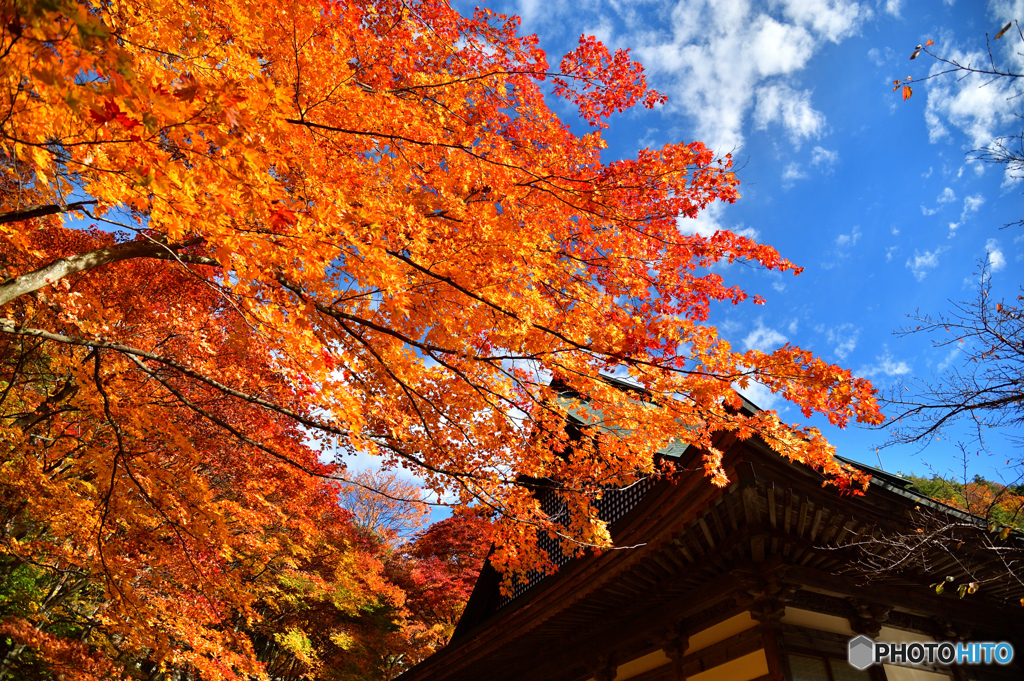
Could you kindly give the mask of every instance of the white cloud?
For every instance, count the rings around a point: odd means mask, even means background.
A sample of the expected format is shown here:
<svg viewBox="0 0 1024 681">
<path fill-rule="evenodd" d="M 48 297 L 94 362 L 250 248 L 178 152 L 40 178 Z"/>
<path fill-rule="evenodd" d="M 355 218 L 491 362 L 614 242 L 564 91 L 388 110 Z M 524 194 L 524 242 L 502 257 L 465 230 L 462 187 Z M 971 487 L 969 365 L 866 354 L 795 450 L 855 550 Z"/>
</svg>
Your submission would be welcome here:
<svg viewBox="0 0 1024 681">
<path fill-rule="evenodd" d="M 694 120 L 696 137 L 718 152 L 730 151 L 743 145 L 745 125 L 755 112 L 755 126 L 764 129 L 778 125 L 795 144 L 822 135 L 826 129 L 825 116 L 811 105 L 811 92 L 794 89 L 791 78 L 803 70 L 826 42 L 838 42 L 856 33 L 872 12 L 864 5 L 848 0 L 777 0 L 771 4 L 781 10 L 775 17 L 748 2 L 722 2 L 718 0 L 677 1 L 664 19 L 665 27 L 655 26 L 624 2 L 614 5 L 632 33 L 624 42 L 636 46 L 634 52 L 649 70 L 652 84 L 670 95 L 669 109 L 682 110 Z"/>
<path fill-rule="evenodd" d="M 761 14 L 754 19 L 750 39 L 751 54 L 757 60 L 756 67 L 761 76 L 771 76 L 790 73 L 804 66 L 814 51 L 814 39 L 808 30 L 801 25 L 784 24 L 767 15 Z"/>
<path fill-rule="evenodd" d="M 861 234 L 859 226 L 855 225 L 849 234 L 841 234 L 837 237 L 835 242 L 837 247 L 841 249 L 854 246 L 860 238 Z"/>
<path fill-rule="evenodd" d="M 706 238 L 711 236 L 718 231 L 727 230 L 735 234 L 753 239 L 757 238 L 759 234 L 755 228 L 744 227 L 743 222 L 731 228 L 720 223 L 725 207 L 724 203 L 712 203 L 704 210 L 699 212 L 696 218 L 679 217 L 676 221 L 680 233 L 688 235 L 697 234 Z"/>
<path fill-rule="evenodd" d="M 807 174 L 801 170 L 800 164 L 793 162 L 785 166 L 781 178 L 784 187 L 791 187 L 797 179 L 807 179 Z"/>
<path fill-rule="evenodd" d="M 967 196 L 964 201 L 964 205 L 961 217 L 961 222 L 971 214 L 978 211 L 985 202 L 984 197 L 980 194 L 974 194 L 976 195 Z"/>
<path fill-rule="evenodd" d="M 975 149 L 986 146 L 1014 121 L 1019 102 L 1015 97 L 1016 89 L 1012 79 L 1001 78 L 993 79 L 982 74 L 970 73 L 958 73 L 931 79 L 927 85 L 927 102 L 925 117 L 931 141 L 935 142 L 951 136 L 950 129 L 956 129 L 966 136 L 968 146 Z M 990 56 L 983 50 L 965 51 L 951 46 L 941 52 L 946 59 L 967 65 L 988 65 Z M 1024 16 L 1024 4 L 1018 0 L 1012 4 L 1008 2 L 990 2 L 992 25 L 1002 25 L 1008 18 Z M 1000 41 L 992 45 L 997 64 L 1019 68 L 1024 65 L 1024 58 L 1009 41 Z M 949 68 L 946 64 L 935 62 L 930 69 L 931 76 Z"/>
<path fill-rule="evenodd" d="M 757 103 L 754 115 L 754 122 L 757 129 L 766 130 L 770 124 L 780 123 L 788 131 L 794 146 L 798 147 L 803 140 L 819 137 L 825 128 L 825 116 L 810 106 L 810 91 L 797 92 L 786 85 L 771 85 L 757 89 Z"/>
<path fill-rule="evenodd" d="M 963 346 L 959 343 L 952 346 L 949 352 L 937 366 L 937 370 L 944 371 L 952 362 L 961 350 Z"/>
<path fill-rule="evenodd" d="M 755 349 L 764 352 L 770 352 L 786 343 L 787 337 L 776 330 L 764 326 L 762 320 L 758 319 L 756 328 L 747 335 L 743 342 L 747 350 Z"/>
<path fill-rule="evenodd" d="M 812 149 L 811 160 L 811 164 L 815 166 L 822 166 L 826 172 L 831 172 L 834 165 L 838 162 L 839 156 L 838 151 L 830 151 L 820 146 L 816 146 Z"/>
<path fill-rule="evenodd" d="M 921 281 L 926 277 L 928 269 L 932 269 L 938 266 L 939 263 L 938 256 L 949 247 L 939 247 L 932 251 L 926 251 L 920 254 L 916 249 L 913 257 L 908 259 L 906 265 L 911 270 L 917 281 Z"/>
<path fill-rule="evenodd" d="M 598 15 L 596 25 L 587 25 L 582 32 L 587 35 L 592 35 L 604 44 L 608 46 L 612 45 L 612 39 L 614 30 L 611 22 L 609 18 L 603 15 Z"/>
<path fill-rule="evenodd" d="M 856 373 L 863 377 L 871 378 L 879 375 L 883 375 L 891 377 L 904 375 L 910 372 L 912 368 L 905 362 L 894 358 L 887 347 L 883 345 L 884 353 L 876 358 L 876 363 L 860 368 Z"/>
<path fill-rule="evenodd" d="M 782 292 L 786 290 L 786 285 L 780 272 L 776 271 L 766 271 L 766 275 L 772 280 L 771 284 L 773 289 L 778 292 Z"/>
<path fill-rule="evenodd" d="M 746 388 L 741 388 L 738 384 L 734 384 L 735 389 L 756 406 L 762 409 L 771 409 L 781 398 L 777 395 L 772 393 L 770 389 L 764 385 L 755 381 L 750 381 Z"/>
<path fill-rule="evenodd" d="M 899 249 L 899 246 L 893 246 L 886 249 L 886 262 L 892 262 L 894 252 Z"/>
<path fill-rule="evenodd" d="M 902 4 L 902 0 L 886 0 L 885 5 L 885 9 L 887 13 L 891 15 L 896 17 L 900 17 L 900 12 Z"/>
<path fill-rule="evenodd" d="M 783 0 L 782 4 L 786 16 L 809 27 L 816 33 L 835 43 L 855 34 L 863 20 L 871 16 L 870 9 L 846 0 Z"/>
<path fill-rule="evenodd" d="M 727 319 L 718 324 L 719 331 L 721 336 L 731 337 L 741 332 L 745 325 L 741 322 L 733 319 Z"/>
<path fill-rule="evenodd" d="M 928 216 L 934 215 L 941 209 L 941 205 L 952 202 L 956 200 L 955 194 L 951 188 L 946 187 L 936 200 L 940 207 L 933 208 L 929 208 L 922 204 L 920 207 L 923 215 Z"/>
<path fill-rule="evenodd" d="M 886 46 L 883 51 L 876 48 L 871 48 L 867 54 L 868 58 L 877 66 L 882 66 L 887 62 L 892 60 L 896 53 L 890 47 Z"/>
<path fill-rule="evenodd" d="M 859 329 L 848 323 L 829 329 L 828 334 L 828 341 L 834 344 L 834 354 L 841 360 L 845 359 L 856 347 L 859 335 Z"/>
<path fill-rule="evenodd" d="M 991 272 L 999 272 L 1006 264 L 1006 260 L 998 240 L 993 238 L 987 240 L 985 245 L 989 267 Z"/>
<path fill-rule="evenodd" d="M 518 0 L 518 5 L 516 13 L 521 19 L 523 27 L 535 30 L 538 23 L 543 23 L 548 3 L 542 2 L 542 0 Z"/>
<path fill-rule="evenodd" d="M 796 334 L 798 329 L 799 323 L 799 318 L 794 318 L 787 327 L 790 334 Z"/>
</svg>

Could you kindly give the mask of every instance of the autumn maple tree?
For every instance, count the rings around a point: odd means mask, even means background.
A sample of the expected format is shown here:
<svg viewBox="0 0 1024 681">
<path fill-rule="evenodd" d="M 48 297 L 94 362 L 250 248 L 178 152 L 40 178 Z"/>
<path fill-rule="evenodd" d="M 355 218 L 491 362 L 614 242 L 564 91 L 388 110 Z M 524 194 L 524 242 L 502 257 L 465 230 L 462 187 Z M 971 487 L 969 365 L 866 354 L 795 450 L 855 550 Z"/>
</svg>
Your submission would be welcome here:
<svg viewBox="0 0 1024 681">
<path fill-rule="evenodd" d="M 403 478 L 394 470 L 376 470 L 370 469 L 347 475 L 345 480 L 350 483 L 343 488 L 339 497 L 339 504 L 352 514 L 351 521 L 360 529 L 377 537 L 383 542 L 391 544 L 400 544 L 426 525 L 429 517 L 429 506 L 424 502 L 422 489 L 413 482 Z"/>
<path fill-rule="evenodd" d="M 339 678 L 392 679 L 447 644 L 469 599 L 488 553 L 494 528 L 486 512 L 480 507 L 463 507 L 455 511 L 452 516 L 435 523 L 408 542 L 386 552 L 385 573 L 391 583 L 404 597 L 401 607 L 396 607 L 392 599 L 390 607 L 380 608 L 347 629 L 357 634 L 348 648 L 323 661 Z"/>
<path fill-rule="evenodd" d="M 353 624 L 401 605 L 405 596 L 386 576 L 384 557 L 362 539 L 350 513 L 338 506 L 337 466 L 321 464 L 294 422 L 247 403 L 236 403 L 210 387 L 180 383 L 161 370 L 141 371 L 121 355 L 46 343 L 14 334 L 0 338 L 5 432 L 0 497 L 3 550 L 0 554 L 0 678 L 50 678 L 72 670 L 76 679 L 118 678 L 129 669 L 153 679 L 169 673 L 211 679 L 258 676 L 281 669 L 316 670 L 318 658 L 308 643 L 313 634 L 348 642 Z M 237 388 L 257 392 L 281 405 L 299 407 L 302 394 L 280 378 L 267 352 L 220 295 L 191 274 L 151 259 L 112 264 L 113 288 L 100 278 L 78 281 L 74 290 L 101 308 L 104 320 L 133 342 L 159 344 L 165 356 L 185 359 L 197 349 L 234 368 Z M 115 240 L 110 234 L 43 225 L 36 229 L 37 244 L 64 253 L 108 247 Z M 242 442 L 219 422 L 243 422 L 273 448 L 273 454 Z M 332 613 L 333 626 L 307 620 L 309 611 Z M 10 266 L 18 267 L 17 252 L 0 249 Z M 202 405 L 203 416 L 180 404 Z"/>
<path fill-rule="evenodd" d="M 567 551 L 611 542 L 591 503 L 602 489 L 658 474 L 654 454 L 673 440 L 702 449 L 711 483 L 727 482 L 713 435 L 757 436 L 782 455 L 809 464 L 845 490 L 864 480 L 836 462 L 820 431 L 781 422 L 775 411 L 742 414 L 734 388 L 755 381 L 836 425 L 881 419 L 870 384 L 795 347 L 737 353 L 706 323 L 712 303 L 747 299 L 712 266 L 741 259 L 777 271 L 800 271 L 770 247 L 724 230 L 708 237 L 680 234 L 676 220 L 739 195 L 729 164 L 695 141 L 639 151 L 635 158 L 604 161 L 601 131 L 618 110 L 665 101 L 647 86 L 640 65 L 589 37 L 555 66 L 513 19 L 482 10 L 463 17 L 442 0 L 364 3 L 221 0 L 190 4 L 13 0 L 0 5 L 3 117 L 0 121 L 0 418 L 6 509 L 3 552 L 15 563 L 74 566 L 102 596 L 82 617 L 110 633 L 104 659 L 124 660 L 130 646 L 154 665 L 193 664 L 205 679 L 266 674 L 255 632 L 298 585 L 346 595 L 353 617 L 390 598 L 371 557 L 353 548 L 321 562 L 316 546 L 353 546 L 317 514 L 337 514 L 336 494 L 349 483 L 343 459 L 357 452 L 418 475 L 436 499 L 481 506 L 498 515 L 492 564 L 513 578 L 546 558 L 536 547 L 537 529 L 564 537 Z M 524 479 L 548 478 L 571 512 L 567 520 L 546 517 Z M 601 416 L 588 437 L 569 442 L 562 422 L 584 399 Z M 591 131 L 578 135 L 548 107 L 555 97 L 572 102 Z M 269 637 L 313 666 L 315 645 L 301 632 Z M 37 649 L 45 628 L 23 615 L 5 634 Z M 603 380 L 614 372 L 643 388 L 642 399 Z"/>
</svg>

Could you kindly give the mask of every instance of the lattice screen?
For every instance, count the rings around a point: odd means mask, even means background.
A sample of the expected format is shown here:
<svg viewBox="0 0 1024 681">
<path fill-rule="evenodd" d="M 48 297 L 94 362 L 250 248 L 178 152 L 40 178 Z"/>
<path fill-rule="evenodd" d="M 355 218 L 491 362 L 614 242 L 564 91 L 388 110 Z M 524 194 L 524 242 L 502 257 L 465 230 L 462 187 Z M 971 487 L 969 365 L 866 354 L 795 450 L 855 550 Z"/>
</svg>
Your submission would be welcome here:
<svg viewBox="0 0 1024 681">
<path fill-rule="evenodd" d="M 628 513 L 650 490 L 654 484 L 653 479 L 645 478 L 626 488 L 606 490 L 596 505 L 601 519 L 612 525 Z M 557 519 L 565 513 L 565 505 L 552 490 L 543 490 L 537 494 L 543 511 L 549 516 Z M 561 551 L 557 539 L 551 539 L 546 533 L 539 537 L 539 546 L 547 552 L 552 561 L 560 568 L 573 559 Z M 535 571 L 528 573 L 528 581 L 516 583 L 512 595 L 502 598 L 499 608 L 508 604 L 542 581 L 546 575 Z"/>
</svg>

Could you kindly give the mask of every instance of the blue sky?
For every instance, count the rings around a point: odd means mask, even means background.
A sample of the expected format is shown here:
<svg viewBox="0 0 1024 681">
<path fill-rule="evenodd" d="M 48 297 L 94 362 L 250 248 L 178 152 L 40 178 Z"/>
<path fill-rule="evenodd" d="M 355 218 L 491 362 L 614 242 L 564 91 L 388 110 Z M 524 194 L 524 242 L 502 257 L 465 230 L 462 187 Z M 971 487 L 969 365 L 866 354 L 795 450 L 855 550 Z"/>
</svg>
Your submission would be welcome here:
<svg viewBox="0 0 1024 681">
<path fill-rule="evenodd" d="M 632 111 L 611 119 L 607 160 L 634 155 L 641 148 L 679 141 L 701 140 L 720 153 L 732 152 L 740 171 L 742 200 L 713 208 L 694 221 L 682 221 L 680 229 L 703 231 L 725 228 L 755 236 L 806 269 L 801 276 L 775 275 L 734 264 L 725 270 L 726 278 L 767 299 L 766 306 L 721 307 L 713 320 L 736 347 L 770 350 L 788 341 L 849 368 L 883 388 L 902 378 L 926 377 L 957 357 L 930 347 L 926 338 L 893 336 L 913 311 L 938 313 L 973 294 L 979 262 L 987 257 L 996 295 L 1015 298 L 1024 270 L 1024 228 L 999 228 L 1022 217 L 1024 182 L 1005 174 L 1002 167 L 969 162 L 964 153 L 987 143 L 996 135 L 1020 131 L 1024 100 L 1009 101 L 1007 84 L 945 78 L 918 85 L 907 103 L 891 90 L 894 79 L 926 75 L 932 60 L 908 61 L 914 46 L 931 38 L 939 54 L 964 57 L 985 48 L 985 31 L 992 35 L 1011 18 L 1024 19 L 1024 0 L 967 1 L 727 0 L 583 1 L 522 0 L 485 3 L 493 10 L 522 17 L 522 32 L 537 34 L 553 65 L 585 33 L 597 36 L 612 49 L 627 48 L 647 67 L 649 83 L 671 98 L 662 109 Z M 926 448 L 886 448 L 879 454 L 886 471 L 963 473 L 953 441 L 939 441 Z M 843 455 L 877 466 L 876 448 L 885 434 L 855 429 L 841 431 L 816 420 Z M 993 456 L 975 459 L 972 470 L 995 478 L 1014 447 L 997 438 Z M 995 55 L 1005 64 L 1023 67 L 1019 39 L 994 42 Z M 765 393 L 750 397 L 793 421 L 805 421 L 797 410 Z M 478 2 L 452 3 L 467 14 Z"/>
</svg>

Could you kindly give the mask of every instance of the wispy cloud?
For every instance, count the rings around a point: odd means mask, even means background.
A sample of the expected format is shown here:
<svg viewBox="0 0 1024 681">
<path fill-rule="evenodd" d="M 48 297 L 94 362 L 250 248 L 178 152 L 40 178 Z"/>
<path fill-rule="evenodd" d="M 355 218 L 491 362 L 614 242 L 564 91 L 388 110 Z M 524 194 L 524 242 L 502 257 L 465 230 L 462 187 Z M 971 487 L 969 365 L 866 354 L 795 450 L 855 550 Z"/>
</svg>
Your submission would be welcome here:
<svg viewBox="0 0 1024 681">
<path fill-rule="evenodd" d="M 1000 243 L 997 239 L 992 238 L 986 241 L 986 249 L 988 262 L 990 271 L 994 273 L 999 271 L 1004 268 L 1006 264 L 1006 260 L 1001 248 Z"/>
<path fill-rule="evenodd" d="M 956 200 L 955 194 L 951 188 L 947 187 L 940 194 L 936 199 L 938 206 L 934 208 L 929 208 L 922 204 L 921 207 L 922 214 L 926 216 L 934 215 L 941 210 L 942 205 L 952 202 Z"/>
<path fill-rule="evenodd" d="M 713 203 L 704 210 L 699 212 L 696 218 L 679 217 L 676 221 L 679 231 L 687 235 L 698 234 L 704 237 L 711 237 L 716 231 L 728 230 L 738 235 L 756 239 L 759 234 L 755 228 L 747 227 L 742 223 L 730 227 L 722 224 L 722 216 L 725 209 L 725 204 L 719 203 Z"/>
<path fill-rule="evenodd" d="M 835 241 L 837 248 L 844 249 L 855 246 L 861 235 L 859 226 L 854 225 L 850 233 L 848 234 L 840 234 Z"/>
<path fill-rule="evenodd" d="M 745 389 L 737 385 L 733 385 L 740 393 L 756 406 L 762 409 L 772 409 L 777 402 L 781 399 L 778 395 L 772 393 L 770 389 L 764 385 L 755 381 L 750 381 Z"/>
<path fill-rule="evenodd" d="M 936 367 L 938 371 L 943 371 L 948 367 L 949 367 L 958 354 L 962 351 L 962 344 L 954 344 L 947 354 L 939 363 Z"/>
<path fill-rule="evenodd" d="M 877 48 L 871 48 L 867 54 L 869 59 L 877 66 L 883 66 L 886 62 L 892 60 L 896 53 L 888 46 L 881 50 Z"/>
<path fill-rule="evenodd" d="M 949 247 L 940 247 L 930 251 L 926 251 L 922 253 L 915 250 L 914 256 L 907 260 L 906 265 L 912 272 L 917 281 L 922 281 L 927 275 L 928 270 L 933 269 L 938 266 L 939 260 L 938 256 Z"/>
<path fill-rule="evenodd" d="M 772 288 L 778 292 L 782 292 L 786 290 L 786 285 L 781 272 L 771 270 L 763 272 L 771 281 Z"/>
<path fill-rule="evenodd" d="M 859 335 L 859 329 L 855 328 L 853 324 L 847 323 L 828 330 L 828 342 L 834 345 L 833 352 L 840 360 L 845 359 L 856 348 Z"/>
<path fill-rule="evenodd" d="M 764 352 L 770 352 L 786 343 L 787 337 L 776 330 L 764 326 L 760 318 L 756 321 L 757 327 L 749 333 L 743 341 L 747 350 L 755 349 Z"/>
<path fill-rule="evenodd" d="M 1018 88 L 1012 79 L 1001 78 L 993 79 L 981 73 L 962 73 L 955 77 L 940 77 L 928 81 L 925 120 L 932 143 L 952 139 L 951 129 L 957 130 L 967 138 L 966 143 L 970 148 L 979 149 L 990 145 L 997 136 L 1015 133 L 1019 128 L 1016 118 L 1019 109 Z M 1024 3 L 1019 0 L 991 0 L 988 4 L 993 25 L 1001 25 L 1009 18 L 1020 17 L 1024 11 Z M 1018 71 L 1024 66 L 1024 56 L 1013 41 L 998 41 L 991 46 L 996 60 Z M 982 50 L 966 51 L 953 47 L 944 50 L 944 58 L 962 64 L 984 64 L 989 62 L 989 54 Z M 948 64 L 935 62 L 929 73 L 934 75 L 946 69 Z M 1012 182 L 1012 169 L 1008 165 L 1004 170 L 1005 182 Z M 980 163 L 973 165 L 977 175 L 984 172 L 984 166 Z"/>
<path fill-rule="evenodd" d="M 839 159 L 839 152 L 826 149 L 820 146 L 816 146 L 812 149 L 811 156 L 811 164 L 819 168 L 826 173 L 831 173 Z"/>
<path fill-rule="evenodd" d="M 799 147 L 802 141 L 821 136 L 826 124 L 824 115 L 813 109 L 810 103 L 810 91 L 799 92 L 783 84 L 764 86 L 758 89 L 754 120 L 755 127 L 760 130 L 766 130 L 772 124 L 780 124 L 789 133 L 789 137 L 794 146 Z"/>
<path fill-rule="evenodd" d="M 938 78 L 930 81 L 925 117 L 931 141 L 937 142 L 950 137 L 949 127 L 958 129 L 967 136 L 969 144 L 976 149 L 988 145 L 1002 127 L 1011 123 L 1016 109 L 1012 84 L 1000 79 L 993 81 L 978 74 L 965 74 L 963 78 Z M 948 59 L 964 64 L 975 64 L 988 62 L 988 56 L 981 51 L 967 52 L 953 49 L 946 54 Z M 932 74 L 944 69 L 945 65 L 936 63 L 932 68 Z"/>
<path fill-rule="evenodd" d="M 877 357 L 875 363 L 860 368 L 856 373 L 863 377 L 870 378 L 881 375 L 890 377 L 901 376 L 907 374 L 911 371 L 910 367 L 905 361 L 899 360 L 892 355 L 887 346 L 883 346 L 883 354 Z"/>
<path fill-rule="evenodd" d="M 971 214 L 977 212 L 985 202 L 985 198 L 980 194 L 976 194 L 965 197 L 963 210 L 961 216 L 961 221 L 967 218 Z"/>
<path fill-rule="evenodd" d="M 787 188 L 793 186 L 794 182 L 799 179 L 805 179 L 807 175 L 801 168 L 799 163 L 793 162 L 786 165 L 781 176 L 782 180 L 783 186 Z"/>
<path fill-rule="evenodd" d="M 963 208 L 959 221 L 949 223 L 949 238 L 953 238 L 958 228 L 963 225 L 968 218 L 974 213 L 976 213 L 985 202 L 984 196 L 980 194 L 976 194 L 965 197 Z"/>
</svg>

